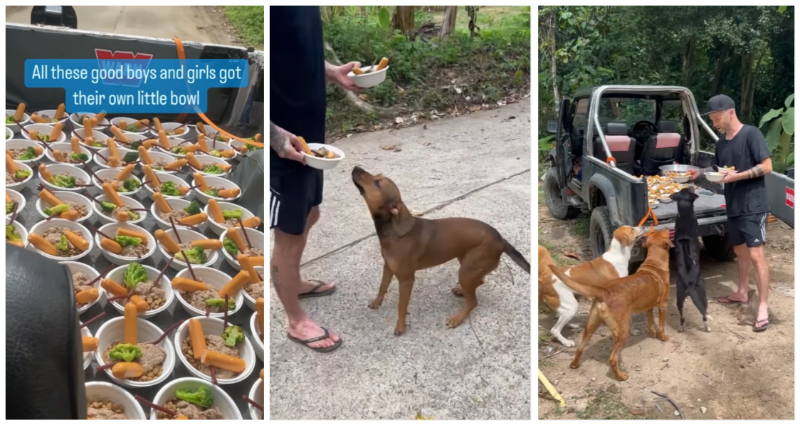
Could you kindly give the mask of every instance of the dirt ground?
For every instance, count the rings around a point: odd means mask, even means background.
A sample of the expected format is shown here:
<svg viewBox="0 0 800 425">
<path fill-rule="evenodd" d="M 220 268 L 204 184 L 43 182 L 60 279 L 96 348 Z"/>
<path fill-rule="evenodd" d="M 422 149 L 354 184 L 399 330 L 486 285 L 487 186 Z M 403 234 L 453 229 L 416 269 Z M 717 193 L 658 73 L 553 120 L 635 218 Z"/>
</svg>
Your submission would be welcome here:
<svg viewBox="0 0 800 425">
<path fill-rule="evenodd" d="M 740 324 L 742 314 L 739 307 L 716 304 L 713 299 L 730 294 L 737 287 L 738 273 L 736 262 L 716 262 L 705 257 L 701 258 L 708 298 L 711 333 L 703 332 L 701 315 L 688 299 L 684 308 L 686 333 L 677 333 L 679 322 L 674 287 L 677 276 L 674 263 L 671 272 L 672 289 L 666 331 L 670 341 L 662 342 L 648 336 L 643 313 L 632 316 L 632 334 L 620 357 L 621 368 L 629 373 L 628 381 L 620 382 L 613 378 L 608 362 L 613 342 L 608 328 L 603 324 L 593 335 L 584 353 L 579 369 L 570 369 L 569 365 L 575 353 L 575 347 L 566 349 L 548 334 L 555 321 L 555 315 L 539 311 L 539 367 L 568 404 L 562 409 L 539 382 L 538 418 L 546 419 L 680 419 L 676 410 L 668 401 L 650 392 L 655 391 L 667 395 L 679 405 L 686 419 L 794 419 L 794 230 L 780 221 L 767 226 L 767 256 L 771 271 L 770 304 L 773 317 L 770 328 L 763 333 L 753 333 L 751 325 Z M 566 221 L 554 219 L 544 204 L 541 183 L 539 189 L 539 243 L 555 253 L 573 253 L 587 259 L 591 255 L 588 244 L 588 216 Z M 591 302 L 583 299 L 578 316 L 571 322 L 580 325 L 579 329 L 564 328 L 563 336 L 580 343 Z M 554 256 L 560 264 L 578 264 L 576 261 L 562 255 Z M 755 281 L 751 276 L 751 289 L 755 289 Z"/>
</svg>

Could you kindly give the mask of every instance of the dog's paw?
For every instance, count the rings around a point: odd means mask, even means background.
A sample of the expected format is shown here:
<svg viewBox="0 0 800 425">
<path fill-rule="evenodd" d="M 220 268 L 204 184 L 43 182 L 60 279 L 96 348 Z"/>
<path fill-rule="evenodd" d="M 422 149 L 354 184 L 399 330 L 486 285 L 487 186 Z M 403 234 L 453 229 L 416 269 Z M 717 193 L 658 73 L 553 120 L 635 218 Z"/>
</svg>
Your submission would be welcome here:
<svg viewBox="0 0 800 425">
<path fill-rule="evenodd" d="M 457 285 L 451 289 L 451 292 L 456 296 L 463 296 L 463 292 L 461 286 L 459 285 Z"/>
<path fill-rule="evenodd" d="M 678 328 L 678 332 L 681 333 L 685 332 L 685 329 L 683 325 L 682 325 Z"/>
<path fill-rule="evenodd" d="M 396 326 L 394 333 L 395 336 L 400 336 L 404 334 L 406 330 L 406 326 L 404 324 L 402 327 L 398 325 L 399 326 Z"/>
<path fill-rule="evenodd" d="M 450 318 L 449 318 L 446 324 L 448 328 L 455 328 L 459 326 L 462 323 L 463 319 L 458 314 L 454 316 Z"/>
<path fill-rule="evenodd" d="M 628 378 L 628 374 L 620 371 L 618 373 L 617 371 L 616 378 L 620 381 L 626 381 Z"/>
<path fill-rule="evenodd" d="M 376 299 L 369 303 L 368 307 L 371 309 L 377 309 L 382 305 L 382 301 L 384 300 L 380 299 L 376 298 Z"/>
<path fill-rule="evenodd" d="M 575 369 L 579 368 L 579 362 L 574 361 L 570 363 L 570 368 Z"/>
<path fill-rule="evenodd" d="M 706 332 L 711 332 L 710 325 L 709 327 L 708 323 L 704 323 L 704 328 Z"/>
<path fill-rule="evenodd" d="M 661 333 L 657 338 L 663 342 L 665 342 L 669 341 L 669 337 L 665 334 L 667 333 Z"/>
</svg>

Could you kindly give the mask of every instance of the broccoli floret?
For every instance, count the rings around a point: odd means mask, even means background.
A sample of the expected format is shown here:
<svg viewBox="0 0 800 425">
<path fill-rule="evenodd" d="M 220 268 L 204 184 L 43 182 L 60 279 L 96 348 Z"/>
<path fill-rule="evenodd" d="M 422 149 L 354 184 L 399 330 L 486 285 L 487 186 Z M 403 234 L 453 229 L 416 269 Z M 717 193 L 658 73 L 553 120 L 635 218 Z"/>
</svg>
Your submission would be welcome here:
<svg viewBox="0 0 800 425">
<path fill-rule="evenodd" d="M 193 248 L 190 250 L 184 251 L 189 260 L 190 264 L 203 264 L 207 262 L 207 257 L 203 248 L 199 246 Z M 179 252 L 174 255 L 179 260 L 185 262 L 186 260 L 182 254 Z"/>
<path fill-rule="evenodd" d="M 139 220 L 140 216 L 136 213 L 132 211 L 128 211 L 127 213 L 129 217 L 129 219 L 134 221 Z"/>
<path fill-rule="evenodd" d="M 69 211 L 69 206 L 66 204 L 59 204 L 59 205 L 49 208 L 45 208 L 44 211 L 46 215 L 51 216 L 57 214 L 58 214 Z"/>
<path fill-rule="evenodd" d="M 199 204 L 195 201 L 193 200 L 188 207 L 183 210 L 189 214 L 189 215 L 193 215 L 200 214 L 202 211 Z"/>
<path fill-rule="evenodd" d="M 32 147 L 28 147 L 23 154 L 20 155 L 15 159 L 20 160 L 28 160 L 33 159 L 37 157 L 37 155 L 34 148 Z"/>
<path fill-rule="evenodd" d="M 223 242 L 224 248 L 227 252 L 233 256 L 237 255 L 239 250 L 238 247 L 235 242 L 234 242 L 230 239 L 226 237 Z"/>
<path fill-rule="evenodd" d="M 83 153 L 71 153 L 70 156 L 72 159 L 85 162 L 89 161 L 89 156 Z"/>
<path fill-rule="evenodd" d="M 54 186 L 66 188 L 75 188 L 75 177 L 70 175 L 60 174 L 55 176 L 51 182 Z"/>
<path fill-rule="evenodd" d="M 120 244 L 122 247 L 133 246 L 135 247 L 140 245 L 142 242 L 141 238 L 132 237 L 124 236 L 116 236 L 115 238 L 116 242 Z"/>
<path fill-rule="evenodd" d="M 62 252 L 66 252 L 69 248 L 67 236 L 63 235 L 62 234 L 60 242 L 56 245 L 57 250 Z"/>
<path fill-rule="evenodd" d="M 225 339 L 225 345 L 229 347 L 234 347 L 238 344 L 244 341 L 244 333 L 241 327 L 234 325 L 226 327 L 222 335 L 222 338 Z"/>
<path fill-rule="evenodd" d="M 209 299 L 204 302 L 210 307 L 223 307 L 224 305 L 225 300 L 223 299 Z M 233 298 L 229 298 L 229 300 L 228 309 L 231 310 L 235 309 L 235 301 Z"/>
<path fill-rule="evenodd" d="M 13 116 L 6 116 L 6 124 L 15 124 L 15 121 Z"/>
<path fill-rule="evenodd" d="M 13 225 L 6 225 L 6 240 L 9 241 L 19 241 L 21 240 L 21 236 L 17 233 L 16 227 Z"/>
<path fill-rule="evenodd" d="M 162 194 L 170 196 L 180 196 L 180 193 L 177 188 L 174 182 L 172 181 L 167 181 L 163 182 L 160 189 Z"/>
<path fill-rule="evenodd" d="M 239 209 L 235 210 L 229 210 L 223 211 L 223 217 L 225 220 L 234 219 L 241 219 L 242 217 L 242 211 Z"/>
<path fill-rule="evenodd" d="M 210 164 L 212 165 L 208 165 L 202 170 L 206 173 L 211 174 L 222 174 L 225 172 L 224 171 L 219 165 L 215 164 Z"/>
<path fill-rule="evenodd" d="M 219 151 L 215 150 L 211 150 L 209 153 L 210 157 L 211 156 L 219 158 L 222 157 L 221 153 Z"/>
<path fill-rule="evenodd" d="M 31 175 L 31 171 L 19 170 L 15 172 L 14 177 L 17 180 L 23 180 L 27 178 Z"/>
<path fill-rule="evenodd" d="M 97 142 L 93 142 L 92 145 L 93 147 L 97 147 L 101 148 L 104 147 L 101 143 Z"/>
<path fill-rule="evenodd" d="M 171 150 L 172 153 L 181 154 L 185 154 L 185 152 L 183 148 L 179 146 L 175 146 L 177 147 L 173 147 Z"/>
<path fill-rule="evenodd" d="M 123 190 L 118 190 L 121 192 L 133 192 L 137 190 L 141 185 L 141 183 L 137 180 L 132 178 L 124 181 L 122 187 Z"/>
<path fill-rule="evenodd" d="M 226 139 L 222 136 L 220 135 L 219 134 L 216 138 L 217 141 L 224 142 L 225 140 Z"/>
<path fill-rule="evenodd" d="M 136 141 L 131 143 L 131 149 L 134 150 L 138 150 L 138 147 L 142 145 L 142 141 Z"/>
<path fill-rule="evenodd" d="M 209 408 L 213 407 L 213 395 L 209 387 L 201 385 L 195 393 L 187 390 L 177 390 L 176 393 L 177 398 L 202 407 L 205 408 Z"/>
<path fill-rule="evenodd" d="M 50 137 L 49 135 L 45 135 L 39 134 L 41 135 L 38 135 L 39 140 L 44 141 L 42 142 L 49 143 L 50 141 Z"/>
<path fill-rule="evenodd" d="M 139 129 L 134 124 L 130 124 L 126 126 L 125 131 L 130 132 L 139 132 Z"/>
<path fill-rule="evenodd" d="M 139 153 L 136 151 L 132 151 L 127 153 L 126 153 L 122 161 L 126 163 L 130 163 L 135 162 L 139 160 Z"/>
<path fill-rule="evenodd" d="M 13 211 L 14 206 L 14 202 L 13 201 L 11 202 L 6 203 L 6 214 L 11 214 Z"/>
<path fill-rule="evenodd" d="M 135 263 L 131 263 L 126 270 L 124 278 L 125 285 L 130 289 L 136 287 L 138 283 L 143 282 L 147 280 L 147 272 L 141 264 Z"/>
<path fill-rule="evenodd" d="M 141 357 L 142 356 L 142 352 L 139 346 L 134 344 L 119 344 L 112 349 L 109 353 L 109 358 L 112 360 L 128 362 L 131 362 Z"/>
<path fill-rule="evenodd" d="M 219 197 L 218 192 L 210 189 L 203 192 L 206 193 L 204 194 L 214 197 Z"/>
<path fill-rule="evenodd" d="M 102 209 L 106 212 L 113 212 L 117 207 L 114 203 L 108 202 L 100 202 L 101 204 Z"/>
</svg>

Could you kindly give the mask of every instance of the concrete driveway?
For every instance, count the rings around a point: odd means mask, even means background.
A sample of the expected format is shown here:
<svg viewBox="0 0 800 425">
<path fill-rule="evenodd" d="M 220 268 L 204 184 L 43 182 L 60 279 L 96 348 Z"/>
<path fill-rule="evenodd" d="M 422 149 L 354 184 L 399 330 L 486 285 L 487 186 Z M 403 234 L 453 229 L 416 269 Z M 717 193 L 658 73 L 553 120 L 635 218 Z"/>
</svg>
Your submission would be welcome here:
<svg viewBox="0 0 800 425">
<path fill-rule="evenodd" d="M 286 339 L 286 318 L 275 292 L 271 290 L 270 359 L 270 419 L 413 419 L 417 413 L 437 419 L 530 419 L 530 277 L 506 256 L 478 292 L 479 305 L 472 313 L 469 320 L 456 329 L 446 329 L 446 319 L 461 308 L 464 301 L 449 292 L 456 281 L 457 261 L 418 273 L 410 304 L 407 334 L 395 338 L 393 331 L 397 316 L 397 282 L 393 281 L 382 307 L 373 311 L 366 306 L 377 293 L 382 271 L 382 261 L 374 228 L 366 207 L 349 175 L 356 164 L 373 173 L 383 173 L 397 182 L 408 208 L 432 219 L 456 216 L 474 217 L 490 224 L 531 261 L 530 104 L 525 102 L 402 130 L 354 135 L 335 144 L 348 154 L 342 165 L 326 173 L 322 218 L 312 232 L 303 261 L 302 276 L 335 281 L 340 289 L 331 297 L 303 300 L 303 306 L 313 319 L 342 335 L 345 344 L 332 354 L 319 354 Z M 396 149 L 381 149 L 392 144 Z"/>
</svg>

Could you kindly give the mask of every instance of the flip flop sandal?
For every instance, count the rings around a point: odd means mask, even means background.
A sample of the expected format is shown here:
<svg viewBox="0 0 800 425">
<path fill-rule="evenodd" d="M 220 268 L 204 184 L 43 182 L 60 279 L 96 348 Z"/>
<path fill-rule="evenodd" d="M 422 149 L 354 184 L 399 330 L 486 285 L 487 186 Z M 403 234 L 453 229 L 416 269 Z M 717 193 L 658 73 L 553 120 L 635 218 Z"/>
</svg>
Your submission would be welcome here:
<svg viewBox="0 0 800 425">
<path fill-rule="evenodd" d="M 330 337 L 329 331 L 325 328 L 321 328 L 325 332 L 322 336 L 315 337 L 304 340 L 301 340 L 292 336 L 287 332 L 288 339 L 294 342 L 301 344 L 314 351 L 324 353 L 332 352 L 340 347 L 342 343 L 342 339 L 341 338 L 337 341 L 332 346 L 321 348 L 308 346 L 311 343 L 327 339 Z"/>
<path fill-rule="evenodd" d="M 336 291 L 337 287 L 334 285 L 331 289 L 324 291 L 320 292 L 316 292 L 317 290 L 326 285 L 328 285 L 333 282 L 325 282 L 318 280 L 311 279 L 310 282 L 316 282 L 317 284 L 311 291 L 298 295 L 299 299 L 315 297 L 320 297 L 327 296 L 332 294 Z"/>
<path fill-rule="evenodd" d="M 731 299 L 729 295 L 725 297 L 716 299 L 716 302 L 719 304 L 726 305 L 741 304 L 745 303 L 743 301 Z M 725 300 L 724 302 L 720 300 Z"/>
<path fill-rule="evenodd" d="M 770 323 L 770 317 L 766 318 L 768 319 L 758 320 L 757 320 L 753 327 L 753 331 L 756 332 L 762 332 L 766 330 L 769 327 Z M 762 322 L 766 322 L 767 323 L 760 327 L 755 326 Z"/>
</svg>

